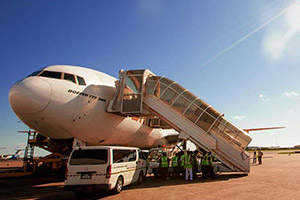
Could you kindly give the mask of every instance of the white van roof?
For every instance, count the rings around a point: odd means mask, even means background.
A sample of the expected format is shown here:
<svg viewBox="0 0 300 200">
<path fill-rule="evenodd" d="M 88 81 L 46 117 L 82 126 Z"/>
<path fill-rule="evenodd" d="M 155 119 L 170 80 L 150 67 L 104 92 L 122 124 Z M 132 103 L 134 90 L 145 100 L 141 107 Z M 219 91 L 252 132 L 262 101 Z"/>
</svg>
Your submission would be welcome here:
<svg viewBox="0 0 300 200">
<path fill-rule="evenodd" d="M 82 150 L 87 149 L 91 150 L 94 149 L 132 149 L 130 150 L 135 149 L 140 149 L 136 147 L 131 147 L 115 146 L 84 146 L 82 147 L 75 147 L 74 150 L 84 149 Z"/>
</svg>

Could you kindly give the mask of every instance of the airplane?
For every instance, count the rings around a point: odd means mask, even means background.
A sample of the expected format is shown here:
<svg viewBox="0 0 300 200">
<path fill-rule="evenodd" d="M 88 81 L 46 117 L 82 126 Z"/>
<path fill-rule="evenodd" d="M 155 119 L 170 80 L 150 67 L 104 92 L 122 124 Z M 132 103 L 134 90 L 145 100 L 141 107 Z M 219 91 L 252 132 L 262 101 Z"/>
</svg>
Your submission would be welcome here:
<svg viewBox="0 0 300 200">
<path fill-rule="evenodd" d="M 144 124 L 144 120 L 132 117 L 125 117 L 106 112 L 109 101 L 114 96 L 116 89 L 115 83 L 116 79 L 108 75 L 98 71 L 82 67 L 62 65 L 54 65 L 35 72 L 14 84 L 10 89 L 9 100 L 11 107 L 20 120 L 28 126 L 39 133 L 39 136 L 43 136 L 51 138 L 54 146 L 63 146 L 70 145 L 74 137 L 90 145 L 111 145 L 134 146 L 145 149 L 169 144 L 163 132 L 159 129 L 154 129 Z"/>
<path fill-rule="evenodd" d="M 62 151 L 71 152 L 74 138 L 83 142 L 89 145 L 110 145 L 133 146 L 143 149 L 149 149 L 155 147 L 168 145 L 177 140 L 178 132 L 165 134 L 160 128 L 152 128 L 147 125 L 145 119 L 136 117 L 126 117 L 111 113 L 106 112 L 109 102 L 113 97 L 116 91 L 116 83 L 117 79 L 102 72 L 87 68 L 77 66 L 61 65 L 52 65 L 36 71 L 14 84 L 11 88 L 9 94 L 9 102 L 14 112 L 20 120 L 32 129 L 39 133 L 38 137 L 42 138 L 49 137 L 52 149 L 56 149 L 62 153 Z"/>
<path fill-rule="evenodd" d="M 1 155 L 0 159 L 1 158 L 3 160 L 10 160 L 19 158 L 21 153 L 23 150 L 24 149 L 20 149 L 16 150 L 17 151 L 13 154 Z"/>
<path fill-rule="evenodd" d="M 4 155 L 0 155 L 0 160 L 4 158 Z M 0 149 L 6 149 L 6 147 L 0 147 Z"/>
</svg>

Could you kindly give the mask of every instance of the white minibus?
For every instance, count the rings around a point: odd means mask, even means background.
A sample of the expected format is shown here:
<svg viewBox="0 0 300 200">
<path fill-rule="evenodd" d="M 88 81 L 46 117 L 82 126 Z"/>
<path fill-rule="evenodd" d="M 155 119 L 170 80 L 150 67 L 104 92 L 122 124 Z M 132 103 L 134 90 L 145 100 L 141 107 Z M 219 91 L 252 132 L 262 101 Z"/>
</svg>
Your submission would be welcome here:
<svg viewBox="0 0 300 200">
<path fill-rule="evenodd" d="M 71 153 L 68 161 L 66 177 L 64 188 L 65 191 L 72 191 L 78 194 L 85 190 L 89 190 L 102 189 L 111 190 L 115 193 L 119 193 L 124 186 L 137 182 L 142 182 L 146 174 L 146 162 L 142 152 L 140 149 L 132 147 L 104 146 L 89 146 L 85 147 L 76 147 Z"/>
</svg>

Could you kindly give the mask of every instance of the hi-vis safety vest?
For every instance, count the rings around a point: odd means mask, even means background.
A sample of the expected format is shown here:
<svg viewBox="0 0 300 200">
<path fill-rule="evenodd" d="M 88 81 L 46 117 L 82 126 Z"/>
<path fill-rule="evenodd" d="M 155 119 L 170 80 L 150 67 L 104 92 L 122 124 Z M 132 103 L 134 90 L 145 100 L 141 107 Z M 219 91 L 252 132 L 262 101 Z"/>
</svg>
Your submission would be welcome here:
<svg viewBox="0 0 300 200">
<path fill-rule="evenodd" d="M 161 167 L 164 168 L 168 167 L 168 160 L 167 156 L 163 156 L 162 158 L 161 156 Z"/>
<path fill-rule="evenodd" d="M 184 167 L 187 168 L 192 168 L 193 167 L 191 161 L 191 157 L 192 156 L 189 155 L 185 156 L 185 163 Z"/>
<path fill-rule="evenodd" d="M 172 166 L 174 167 L 178 167 L 179 166 L 178 163 L 178 156 L 174 156 L 172 159 Z"/>
<path fill-rule="evenodd" d="M 181 155 L 181 160 L 180 158 L 181 162 L 181 167 L 184 167 L 185 161 L 184 162 L 185 156 L 186 155 Z"/>
<path fill-rule="evenodd" d="M 211 165 L 213 162 L 213 157 L 211 156 L 209 156 L 209 161 Z"/>
<path fill-rule="evenodd" d="M 210 162 L 209 157 L 210 156 L 206 155 L 205 154 L 204 159 L 201 160 L 201 165 L 210 165 Z"/>
</svg>

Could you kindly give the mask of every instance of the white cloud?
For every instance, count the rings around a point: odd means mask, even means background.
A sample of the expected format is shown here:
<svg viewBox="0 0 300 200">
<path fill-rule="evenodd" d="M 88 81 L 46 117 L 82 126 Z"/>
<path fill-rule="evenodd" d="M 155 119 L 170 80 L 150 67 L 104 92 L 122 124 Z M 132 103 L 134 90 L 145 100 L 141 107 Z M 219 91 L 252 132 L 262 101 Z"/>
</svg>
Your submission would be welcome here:
<svg viewBox="0 0 300 200">
<path fill-rule="evenodd" d="M 269 100 L 266 95 L 260 94 L 259 95 L 259 99 L 263 101 L 269 101 Z"/>
<path fill-rule="evenodd" d="M 287 91 L 283 93 L 282 94 L 282 95 L 287 97 L 290 98 L 299 96 L 299 93 L 293 91 L 289 92 Z"/>
<path fill-rule="evenodd" d="M 246 116 L 244 115 L 240 115 L 242 116 L 237 116 L 233 117 L 233 119 L 238 120 L 240 120 L 246 118 Z"/>
<path fill-rule="evenodd" d="M 299 49 L 293 49 L 294 47 L 298 48 L 300 44 L 300 39 L 299 35 L 300 31 L 300 4 L 298 3 L 285 13 L 284 18 L 280 23 L 279 27 L 276 29 L 274 28 L 266 34 L 264 38 L 262 43 L 263 51 L 267 56 L 273 60 L 278 60 L 282 59 L 285 55 L 289 55 L 291 53 L 295 53 L 296 51 L 298 57 L 300 52 Z M 295 43 L 299 44 L 299 45 L 295 45 Z"/>
<path fill-rule="evenodd" d="M 290 109 L 287 111 L 290 115 L 291 114 L 295 113 L 295 110 L 294 109 Z"/>
</svg>

